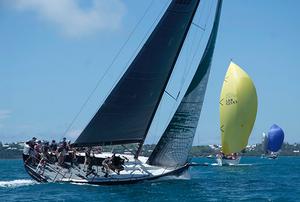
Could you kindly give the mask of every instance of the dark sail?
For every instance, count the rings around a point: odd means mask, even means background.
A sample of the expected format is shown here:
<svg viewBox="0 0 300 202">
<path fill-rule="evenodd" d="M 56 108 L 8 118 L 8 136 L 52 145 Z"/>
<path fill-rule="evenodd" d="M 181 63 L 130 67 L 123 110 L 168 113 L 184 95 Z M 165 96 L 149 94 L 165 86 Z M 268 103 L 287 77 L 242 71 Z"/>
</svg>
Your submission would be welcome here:
<svg viewBox="0 0 300 202">
<path fill-rule="evenodd" d="M 143 142 L 145 138 L 155 113 L 179 54 L 197 8 L 200 0 L 173 0 L 158 24 L 144 45 L 123 76 L 107 98 L 104 103 L 74 143 L 75 146 L 109 145 L 112 144 L 138 143 Z"/>
<path fill-rule="evenodd" d="M 217 6 L 213 27 L 205 50 L 195 74 L 187 91 L 174 116 L 148 160 L 149 165 L 168 166 L 183 166 L 187 161 L 189 152 L 191 148 L 198 123 L 203 102 L 207 83 L 216 40 L 222 4 L 222 0 L 219 0 Z"/>
</svg>

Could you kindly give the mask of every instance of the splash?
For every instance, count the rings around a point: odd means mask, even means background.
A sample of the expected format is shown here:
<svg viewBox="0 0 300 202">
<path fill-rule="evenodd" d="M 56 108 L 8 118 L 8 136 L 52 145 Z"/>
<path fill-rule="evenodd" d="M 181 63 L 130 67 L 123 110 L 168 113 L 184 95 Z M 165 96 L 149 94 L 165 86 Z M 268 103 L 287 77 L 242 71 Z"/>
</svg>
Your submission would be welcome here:
<svg viewBox="0 0 300 202">
<path fill-rule="evenodd" d="M 157 182 L 162 181 L 177 180 L 190 180 L 191 178 L 190 173 L 187 171 L 184 172 L 179 176 L 172 175 L 168 176 L 161 177 L 153 181 Z"/>
<path fill-rule="evenodd" d="M 81 186 L 96 186 L 94 187 L 100 186 L 95 184 L 82 183 L 74 182 L 69 183 L 74 185 Z"/>
<path fill-rule="evenodd" d="M 236 165 L 225 165 L 226 167 L 230 166 L 231 167 L 240 167 L 247 166 L 251 166 L 254 164 L 238 164 Z M 220 165 L 216 163 L 212 163 L 211 166 L 218 166 Z"/>
<path fill-rule="evenodd" d="M 24 179 L 16 179 L 18 180 L 6 181 L 0 181 L 0 187 L 9 188 L 14 188 L 23 186 L 27 186 L 35 184 L 36 184 L 38 183 L 32 180 Z"/>
</svg>

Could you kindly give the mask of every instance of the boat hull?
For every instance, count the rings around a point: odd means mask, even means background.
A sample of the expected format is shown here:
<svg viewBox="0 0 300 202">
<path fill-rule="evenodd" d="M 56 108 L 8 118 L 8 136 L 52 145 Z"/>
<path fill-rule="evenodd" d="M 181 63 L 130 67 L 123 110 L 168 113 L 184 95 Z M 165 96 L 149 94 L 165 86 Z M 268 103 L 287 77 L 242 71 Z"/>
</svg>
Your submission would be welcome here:
<svg viewBox="0 0 300 202">
<path fill-rule="evenodd" d="M 41 174 L 41 169 L 38 169 L 38 166 L 33 166 L 26 162 L 28 161 L 29 155 L 23 154 L 24 167 L 27 173 L 35 180 L 42 183 L 52 182 L 75 183 L 85 184 L 102 185 L 112 185 L 131 184 L 138 183 L 144 181 L 156 180 L 168 176 L 180 176 L 185 173 L 188 169 L 190 165 L 188 164 L 177 168 L 171 169 L 154 167 L 157 169 L 155 173 L 150 171 L 153 167 L 148 166 L 150 167 L 148 172 L 147 170 L 144 171 L 150 173 L 142 175 L 142 174 L 138 172 L 134 174 L 122 174 L 122 171 L 119 175 L 114 173 L 110 177 L 98 176 L 86 177 L 81 174 L 79 179 L 79 175 L 75 173 L 76 171 L 71 168 L 68 168 L 69 171 L 64 172 L 64 174 L 60 174 L 59 172 L 55 173 L 54 168 L 55 167 L 63 170 L 57 165 L 52 166 L 52 174 L 45 171 L 50 169 L 50 165 L 46 165 L 42 173 Z M 144 163 L 137 163 L 137 166 L 145 166 Z M 71 177 L 73 172 L 78 177 Z"/>
<path fill-rule="evenodd" d="M 273 152 L 270 154 L 265 154 L 261 155 L 261 158 L 273 159 L 277 159 L 278 157 L 278 153 L 273 153 Z"/>
<path fill-rule="evenodd" d="M 241 157 L 237 157 L 236 159 L 227 159 L 219 157 L 217 157 L 216 160 L 218 165 L 221 166 L 234 166 L 239 164 Z"/>
</svg>

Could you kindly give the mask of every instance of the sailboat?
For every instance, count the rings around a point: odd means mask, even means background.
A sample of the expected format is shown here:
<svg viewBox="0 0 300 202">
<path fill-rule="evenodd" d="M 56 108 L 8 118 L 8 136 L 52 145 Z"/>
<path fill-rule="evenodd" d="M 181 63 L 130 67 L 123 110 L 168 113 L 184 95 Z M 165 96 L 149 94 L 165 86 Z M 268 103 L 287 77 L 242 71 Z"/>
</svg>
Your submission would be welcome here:
<svg viewBox="0 0 300 202">
<path fill-rule="evenodd" d="M 241 158 L 242 157 L 238 154 L 247 147 L 248 141 L 250 135 L 255 121 L 257 110 L 257 96 L 255 87 L 252 80 L 246 72 L 239 66 L 233 62 L 230 62 L 223 84 L 220 99 L 220 125 L 222 144 L 222 152 L 217 155 L 217 162 L 219 166 L 226 165 L 238 165 Z"/>
<path fill-rule="evenodd" d="M 195 14 L 201 5 L 200 0 L 172 0 L 170 4 L 157 25 L 139 52 L 128 68 L 89 123 L 87 125 L 73 144 L 73 147 L 82 148 L 111 145 L 123 145 L 126 149 L 126 144 L 138 144 L 136 151 L 131 154 L 117 154 L 110 152 L 101 152 L 93 156 L 92 173 L 87 173 L 84 166 L 85 153 L 76 153 L 78 166 L 71 166 L 66 158 L 67 169 L 55 163 L 47 162 L 41 167 L 27 162 L 30 156 L 27 148 L 23 155 L 25 169 L 31 177 L 40 182 L 66 182 L 95 184 L 99 185 L 136 183 L 141 181 L 157 179 L 166 176 L 178 176 L 187 171 L 190 165 L 188 158 L 188 154 L 192 146 L 202 106 L 211 65 L 221 12 L 222 0 L 217 0 L 213 24 L 204 50 L 198 61 L 194 72 L 186 89 L 178 94 L 183 94 L 181 100 L 170 119 L 167 126 L 161 135 L 158 143 L 149 158 L 141 155 L 141 150 L 155 116 L 162 101 L 162 96 L 170 96 L 166 89 L 175 65 L 191 26 L 200 27 L 194 22 Z M 113 156 L 117 156 L 123 160 L 120 171 L 116 172 L 112 170 L 103 173 L 103 162 Z"/>
<path fill-rule="evenodd" d="M 274 124 L 273 124 L 270 129 L 267 135 L 264 132 L 263 135 L 262 147 L 263 151 L 263 156 L 266 157 L 270 159 L 276 159 L 278 156 L 278 151 L 280 150 L 284 140 L 284 131 L 278 125 Z"/>
<path fill-rule="evenodd" d="M 263 148 L 261 148 L 263 152 L 263 153 L 261 157 L 262 158 L 263 158 L 267 155 L 268 151 L 267 149 L 268 145 L 268 135 L 267 134 L 263 132 L 262 136 L 262 140 L 261 147 Z"/>
</svg>

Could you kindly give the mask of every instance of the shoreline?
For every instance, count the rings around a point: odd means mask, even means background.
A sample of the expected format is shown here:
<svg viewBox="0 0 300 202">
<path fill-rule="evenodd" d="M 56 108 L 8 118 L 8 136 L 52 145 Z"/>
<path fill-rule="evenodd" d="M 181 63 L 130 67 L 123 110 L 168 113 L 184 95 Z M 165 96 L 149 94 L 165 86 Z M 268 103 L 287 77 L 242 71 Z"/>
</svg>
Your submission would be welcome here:
<svg viewBox="0 0 300 202">
<path fill-rule="evenodd" d="M 0 160 L 22 160 L 22 156 L 14 158 L 0 158 Z M 300 155 L 279 155 L 278 157 L 280 158 L 281 157 L 300 157 Z M 209 158 L 206 156 L 189 156 L 192 158 L 204 158 L 211 159 L 215 159 L 214 157 L 210 158 Z M 242 155 L 242 157 L 259 157 L 259 158 L 262 156 L 258 155 Z"/>
<path fill-rule="evenodd" d="M 7 143 L 3 145 L 0 143 L 0 159 L 22 159 L 22 155 L 24 146 L 24 143 Z M 190 157 L 208 157 L 209 155 L 214 156 L 219 153 L 221 147 L 218 145 L 203 145 L 199 146 L 193 146 L 189 154 Z M 296 143 L 292 144 L 284 143 L 279 153 L 280 156 L 300 156 L 300 144 Z M 254 157 L 260 157 L 262 154 L 262 144 L 253 144 L 255 145 L 250 145 L 246 147 L 245 151 L 240 154 L 242 156 L 249 157 L 253 156 Z M 152 152 L 156 146 L 155 144 L 145 144 L 140 155 L 144 156 L 149 157 Z M 114 152 L 121 154 L 127 152 L 127 150 L 120 146 L 113 146 Z M 101 148 L 103 152 L 110 151 L 112 150 L 112 146 L 106 146 Z M 135 145 L 131 145 L 129 144 L 127 148 L 131 151 L 135 151 Z"/>
</svg>

